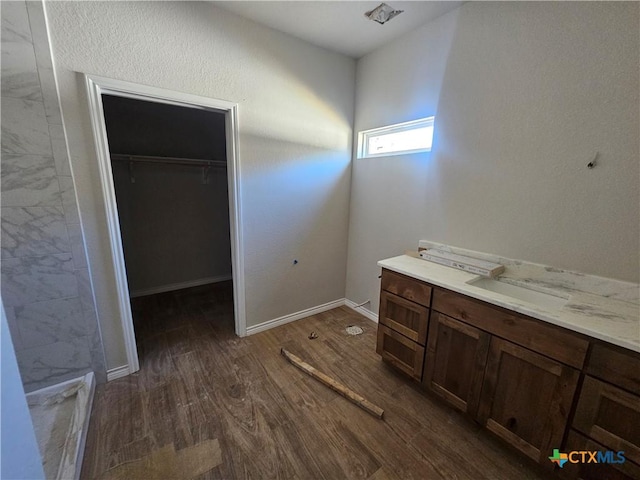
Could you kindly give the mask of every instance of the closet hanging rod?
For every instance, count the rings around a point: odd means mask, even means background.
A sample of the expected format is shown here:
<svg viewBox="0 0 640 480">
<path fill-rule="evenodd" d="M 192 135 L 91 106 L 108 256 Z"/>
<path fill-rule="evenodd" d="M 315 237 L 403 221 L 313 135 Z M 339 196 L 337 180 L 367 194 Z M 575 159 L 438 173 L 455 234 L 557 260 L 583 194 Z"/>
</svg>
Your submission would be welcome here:
<svg viewBox="0 0 640 480">
<path fill-rule="evenodd" d="M 115 161 L 120 161 L 144 163 L 174 164 L 177 165 L 191 165 L 201 167 L 226 167 L 227 162 L 223 160 L 215 160 L 172 157 L 147 156 L 137 155 L 115 154 L 111 154 L 111 159 Z"/>
</svg>

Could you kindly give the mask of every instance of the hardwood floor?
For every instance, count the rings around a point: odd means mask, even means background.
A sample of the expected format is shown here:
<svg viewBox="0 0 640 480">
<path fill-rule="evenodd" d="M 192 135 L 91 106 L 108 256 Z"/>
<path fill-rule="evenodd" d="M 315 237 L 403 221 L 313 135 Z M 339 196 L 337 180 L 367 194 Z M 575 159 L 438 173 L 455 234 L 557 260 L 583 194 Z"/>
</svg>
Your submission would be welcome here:
<svg viewBox="0 0 640 480">
<path fill-rule="evenodd" d="M 430 396 L 384 364 L 375 352 L 376 324 L 348 308 L 342 307 L 242 339 L 234 335 L 231 283 L 222 283 L 140 298 L 132 301 L 141 367 L 137 373 L 97 387 L 81 478 L 120 479 L 233 479 L 237 478 L 328 479 L 356 478 L 373 479 L 544 479 L 549 475 L 461 415 Z M 385 409 L 383 421 L 375 418 L 292 366 L 280 354 L 281 346 Z M 362 335 L 350 336 L 344 331 L 347 325 L 357 325 L 365 329 Z M 311 330 L 319 335 L 315 340 L 307 338 Z"/>
</svg>

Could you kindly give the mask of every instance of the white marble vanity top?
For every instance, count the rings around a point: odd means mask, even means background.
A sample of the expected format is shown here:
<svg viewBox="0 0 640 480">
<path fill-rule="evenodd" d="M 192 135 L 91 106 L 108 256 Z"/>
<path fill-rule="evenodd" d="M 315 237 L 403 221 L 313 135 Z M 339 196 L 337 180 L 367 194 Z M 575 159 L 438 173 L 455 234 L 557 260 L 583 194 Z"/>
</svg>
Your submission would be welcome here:
<svg viewBox="0 0 640 480">
<path fill-rule="evenodd" d="M 479 300 L 539 319 L 640 353 L 640 305 L 638 301 L 638 285 L 630 283 L 596 277 L 508 259 L 502 259 L 506 269 L 496 280 L 564 298 L 567 302 L 559 308 L 546 307 L 481 288 L 470 284 L 480 276 L 406 255 L 378 261 L 379 266 Z"/>
</svg>

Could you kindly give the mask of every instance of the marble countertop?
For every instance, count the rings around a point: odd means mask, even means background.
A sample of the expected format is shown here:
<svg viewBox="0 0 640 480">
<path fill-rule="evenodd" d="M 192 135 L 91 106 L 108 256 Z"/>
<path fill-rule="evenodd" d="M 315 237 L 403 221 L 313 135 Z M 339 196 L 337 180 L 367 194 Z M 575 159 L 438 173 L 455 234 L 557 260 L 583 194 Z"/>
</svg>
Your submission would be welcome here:
<svg viewBox="0 0 640 480">
<path fill-rule="evenodd" d="M 402 255 L 377 262 L 380 267 L 418 279 L 443 288 L 553 324 L 635 351 L 640 353 L 640 306 L 636 300 L 638 285 L 601 278 L 518 261 L 499 262 L 506 265 L 506 271 L 496 279 L 503 282 L 567 299 L 566 304 L 560 308 L 546 307 L 471 285 L 480 276 L 406 255 Z"/>
</svg>

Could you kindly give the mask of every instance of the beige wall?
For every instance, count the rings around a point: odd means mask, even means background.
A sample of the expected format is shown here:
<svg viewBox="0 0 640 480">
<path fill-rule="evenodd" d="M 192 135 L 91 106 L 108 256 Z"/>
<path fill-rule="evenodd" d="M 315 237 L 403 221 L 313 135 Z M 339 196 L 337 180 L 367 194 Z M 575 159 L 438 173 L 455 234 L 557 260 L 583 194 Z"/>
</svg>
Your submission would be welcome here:
<svg viewBox="0 0 640 480">
<path fill-rule="evenodd" d="M 77 71 L 239 103 L 239 145 L 244 216 L 242 227 L 245 243 L 246 308 L 249 326 L 344 297 L 355 72 L 354 60 L 309 45 L 216 8 L 207 2 L 46 2 L 46 6 L 64 121 L 68 134 L 69 148 L 84 226 L 109 369 L 127 363 L 118 313 L 114 275 L 111 263 L 103 200 L 82 77 Z"/>
<path fill-rule="evenodd" d="M 127 272 L 129 291 L 134 296 L 174 288 L 178 285 L 185 285 L 230 279 L 232 274 L 227 183 L 227 175 L 225 168 L 215 168 L 210 171 L 208 184 L 202 183 L 202 168 L 166 165 L 137 164 L 135 171 L 135 183 L 131 183 L 129 169 L 126 161 L 113 164 L 113 171 Z"/>
<path fill-rule="evenodd" d="M 372 298 L 372 311 L 378 308 L 377 260 L 414 249 L 421 238 L 597 275 L 638 282 L 640 245 L 639 50 L 639 3 L 612 2 L 498 2 L 472 2 L 358 61 L 355 131 L 436 114 L 435 135 L 432 153 L 353 161 L 347 297 L 358 303 Z M 597 168 L 586 167 L 598 152 Z"/>
</svg>

